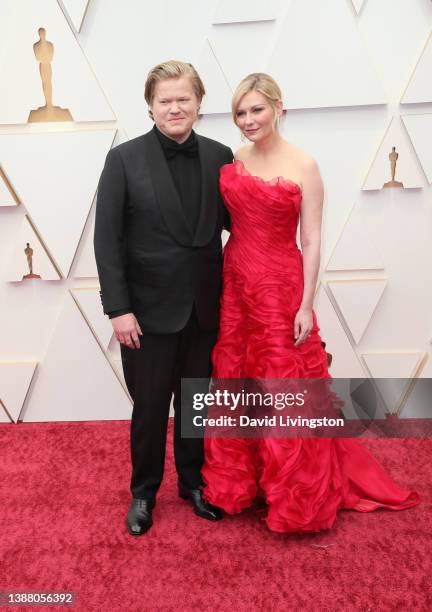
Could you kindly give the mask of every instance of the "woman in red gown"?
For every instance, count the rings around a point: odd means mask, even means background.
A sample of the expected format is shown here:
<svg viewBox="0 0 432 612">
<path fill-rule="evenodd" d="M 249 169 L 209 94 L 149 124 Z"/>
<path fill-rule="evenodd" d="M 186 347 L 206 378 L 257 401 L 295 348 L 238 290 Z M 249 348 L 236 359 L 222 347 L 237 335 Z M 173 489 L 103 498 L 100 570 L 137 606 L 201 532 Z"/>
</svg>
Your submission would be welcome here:
<svg viewBox="0 0 432 612">
<path fill-rule="evenodd" d="M 326 353 L 322 346 L 315 314 L 312 307 L 319 267 L 323 187 L 317 164 L 306 153 L 284 140 L 278 132 L 278 121 L 283 109 L 280 88 L 270 76 L 261 73 L 249 75 L 241 82 L 233 96 L 233 119 L 251 144 L 238 150 L 234 163 L 221 167 L 220 190 L 231 215 L 232 230 L 224 252 L 224 281 L 219 339 L 213 351 L 214 378 L 329 378 Z M 366 512 L 380 508 L 403 510 L 419 503 L 418 494 L 399 487 L 357 439 L 281 438 L 242 439 L 206 438 L 205 443 L 206 460 L 203 469 L 206 500 L 232 515 L 251 505 L 257 495 L 263 496 L 268 506 L 266 525 L 276 532 L 307 532 L 330 528 L 334 523 L 337 511 L 343 508 Z M 297 246 L 296 236 L 299 220 L 302 253 Z"/>
</svg>

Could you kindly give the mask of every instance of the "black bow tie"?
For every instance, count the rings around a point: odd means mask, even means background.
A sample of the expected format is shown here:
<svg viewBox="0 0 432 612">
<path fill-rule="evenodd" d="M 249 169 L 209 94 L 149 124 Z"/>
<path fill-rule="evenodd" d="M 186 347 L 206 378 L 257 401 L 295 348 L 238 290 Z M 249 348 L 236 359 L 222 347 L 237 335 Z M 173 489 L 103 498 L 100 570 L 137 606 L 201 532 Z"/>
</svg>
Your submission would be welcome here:
<svg viewBox="0 0 432 612">
<path fill-rule="evenodd" d="M 198 154 L 198 147 L 196 139 L 189 139 L 183 143 L 178 143 L 174 141 L 170 142 L 166 142 L 164 145 L 165 154 L 167 159 L 171 159 L 175 157 L 180 154 L 190 157 L 196 157 Z"/>
</svg>

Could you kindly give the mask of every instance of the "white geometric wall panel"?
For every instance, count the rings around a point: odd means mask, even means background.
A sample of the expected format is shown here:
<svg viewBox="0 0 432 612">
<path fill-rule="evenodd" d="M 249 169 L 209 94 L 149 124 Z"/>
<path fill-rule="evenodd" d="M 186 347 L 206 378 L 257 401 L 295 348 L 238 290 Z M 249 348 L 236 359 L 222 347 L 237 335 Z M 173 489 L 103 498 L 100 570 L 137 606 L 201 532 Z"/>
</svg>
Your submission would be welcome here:
<svg viewBox="0 0 432 612">
<path fill-rule="evenodd" d="M 428 181 L 432 184 L 432 148 L 431 144 L 432 140 L 432 113 L 426 113 L 428 114 L 408 115 L 402 116 L 402 120 L 405 126 Z"/>
<path fill-rule="evenodd" d="M 233 153 L 237 150 L 242 143 L 240 137 L 239 131 L 234 122 L 230 121 L 230 115 L 222 114 L 215 114 L 211 115 L 202 115 L 194 128 L 196 132 L 210 138 L 221 141 L 232 149 Z M 222 132 L 224 135 L 223 140 L 220 135 Z"/>
<path fill-rule="evenodd" d="M 402 418 L 432 418 L 432 405 L 430 397 L 429 383 L 432 378 L 432 360 L 427 352 L 417 372 L 418 379 L 429 379 L 426 384 L 423 382 L 419 381 L 419 384 L 414 384 L 412 390 L 403 404 L 399 412 L 399 416 Z M 416 378 L 414 382 L 418 381 Z"/>
<path fill-rule="evenodd" d="M 281 120 L 282 135 L 317 159 L 326 189 L 322 242 L 323 264 L 329 261 L 346 223 L 353 201 L 358 204 L 365 227 L 384 258 L 386 274 L 391 280 L 357 348 L 329 286 L 318 291 L 316 311 L 323 339 L 333 357 L 332 376 L 362 377 L 367 369 L 355 352 L 372 353 L 383 350 L 420 351 L 426 346 L 432 357 L 432 286 L 428 281 L 432 267 L 429 230 L 432 225 L 431 188 L 426 182 L 428 153 L 419 143 L 418 132 L 405 121 L 402 130 L 425 189 L 383 189 L 379 192 L 359 192 L 385 130 L 416 67 L 432 25 L 432 2 L 428 0 L 368 0 L 357 15 L 361 0 L 278 0 L 272 7 L 273 21 L 234 22 L 234 18 L 257 18 L 256 10 L 268 11 L 270 3 L 249 1 L 247 15 L 237 13 L 244 1 L 225 2 L 231 23 L 212 25 L 221 1 L 165 0 L 151 5 L 141 0 L 90 0 L 80 35 L 73 23 L 72 0 L 46 1 L 0 0 L 0 79 L 6 86 L 8 102 L 0 95 L 0 120 L 24 122 L 30 111 L 44 103 L 38 65 L 32 48 L 38 37 L 37 29 L 44 26 L 54 47 L 53 72 L 53 104 L 69 109 L 76 122 L 76 112 L 103 122 L 96 127 L 110 128 L 114 117 L 123 142 L 152 128 L 143 94 L 145 75 L 155 63 L 175 57 L 195 64 L 204 48 L 207 53 L 203 67 L 209 114 L 204 114 L 196 126 L 197 132 L 236 148 L 242 144 L 230 114 L 231 90 L 250 71 L 271 71 L 270 57 L 279 65 L 287 106 L 295 108 Z M 70 293 L 75 285 L 95 287 L 98 278 L 93 254 L 94 194 L 107 146 L 96 166 L 93 183 L 85 195 L 86 209 L 82 215 L 79 202 L 80 231 L 76 231 L 68 280 L 4 283 L 26 213 L 53 260 L 64 245 L 52 245 L 34 218 L 31 195 L 41 189 L 60 240 L 66 234 L 63 204 L 70 213 L 78 204 L 69 195 L 82 181 L 82 162 L 86 171 L 95 164 L 84 145 L 77 156 L 67 155 L 67 168 L 44 169 L 29 181 L 27 167 L 31 163 L 51 165 L 52 146 L 43 146 L 26 161 L 27 146 L 19 146 L 16 167 L 19 175 L 13 177 L 4 161 L 0 136 L 0 162 L 20 205 L 0 207 L 0 360 L 38 362 L 44 354 L 47 360 L 37 369 L 22 411 L 35 410 L 38 420 L 61 418 L 92 418 L 92 409 L 99 410 L 96 418 L 119 418 L 117 392 L 127 403 L 123 413 L 130 415 L 129 398 L 115 378 L 122 379 L 118 341 L 112 335 L 106 355 Z M 2 126 L 17 139 L 22 135 L 49 138 L 49 132 L 82 131 L 82 123 L 61 123 Z M 379 187 L 390 178 L 389 148 L 384 154 Z M 83 407 L 92 391 L 90 375 L 96 367 L 98 389 L 87 412 Z M 414 400 L 420 387 L 416 384 L 402 412 L 419 410 Z M 432 377 L 432 358 L 419 375 Z M 62 311 L 66 297 L 75 315 Z M 406 156 L 399 151 L 398 175 Z M 10 417 L 0 404 L 0 421 Z M 325 272 L 324 282 L 340 275 Z M 429 73 L 421 86 L 429 87 Z M 37 13 L 37 24 L 28 24 Z M 28 203 L 21 196 L 24 189 Z M 349 277 L 358 278 L 356 270 Z"/>
<path fill-rule="evenodd" d="M 346 334 L 323 285 L 321 285 L 318 290 L 315 302 L 315 310 L 322 340 L 326 342 L 326 351 L 332 354 L 333 358 L 330 370 L 331 374 L 334 378 L 363 378 L 365 375 L 363 368 Z"/>
<path fill-rule="evenodd" d="M 387 353 L 363 354 L 362 357 L 372 377 L 379 380 L 376 381 L 376 385 L 389 412 L 394 413 L 398 412 L 400 406 L 407 392 L 412 385 L 411 379 L 415 377 L 421 363 L 424 358 L 424 353 Z"/>
<path fill-rule="evenodd" d="M 365 280 L 356 280 L 328 281 L 327 285 L 331 292 L 356 343 L 359 343 L 370 321 L 374 311 L 383 293 L 387 281 L 384 279 L 369 279 Z"/>
<path fill-rule="evenodd" d="M 115 130 L 88 130 L 63 132 L 18 134 L 9 134 L 0 136 L 0 155 L 6 170 L 42 239 L 63 276 L 67 276 L 93 200 L 106 154 L 110 148 L 115 134 Z"/>
<path fill-rule="evenodd" d="M 354 7 L 358 15 L 361 12 L 362 8 L 365 3 L 366 0 L 352 0 Z"/>
<path fill-rule="evenodd" d="M 10 417 L 8 415 L 0 400 L 0 423 L 11 423 L 12 421 Z"/>
<path fill-rule="evenodd" d="M 63 5 L 67 12 L 76 30 L 79 32 L 82 26 L 87 8 L 90 0 L 61 0 Z"/>
<path fill-rule="evenodd" d="M 285 24 L 276 46 L 267 71 L 277 80 L 283 92 L 286 108 L 306 108 L 382 104 L 387 102 L 381 82 L 378 78 L 358 30 L 356 17 L 346 0 L 293 0 L 288 11 Z"/>
<path fill-rule="evenodd" d="M 388 97 L 397 108 L 402 93 L 406 88 L 431 29 L 432 17 L 432 4 L 430 0 L 371 0 L 365 4 L 357 21 L 358 29 L 378 71 Z"/>
<path fill-rule="evenodd" d="M 1 174 L 0 176 L 0 206 L 13 206 L 17 205 L 6 185 L 2 179 Z"/>
<path fill-rule="evenodd" d="M 268 61 L 273 49 L 276 32 L 276 22 L 270 21 L 235 25 L 226 25 L 213 28 L 209 38 L 210 45 L 232 90 L 236 88 L 240 81 L 247 75 L 254 72 L 266 72 L 268 65 Z M 232 61 L 234 56 L 236 60 Z"/>
<path fill-rule="evenodd" d="M 0 207 L 5 206 L 16 206 L 18 203 L 15 198 L 12 191 L 10 186 L 8 185 L 8 181 L 0 167 Z"/>
<path fill-rule="evenodd" d="M 232 91 L 230 87 L 212 48 L 209 41 L 206 40 L 195 66 L 205 84 L 206 91 L 206 95 L 203 100 L 200 112 L 204 114 L 219 113 L 229 113 L 231 110 L 231 103 Z"/>
<path fill-rule="evenodd" d="M 425 395 L 424 387 L 422 387 L 421 384 L 417 385 L 415 383 L 412 390 L 409 394 L 407 398 L 403 403 L 399 410 L 399 418 L 404 419 L 414 418 L 421 419 L 432 419 L 432 408 Z"/>
<path fill-rule="evenodd" d="M 147 105 L 143 98 L 144 81 L 149 70 L 155 65 L 167 59 L 176 58 L 191 62 L 195 65 L 205 43 L 218 0 L 208 0 L 202 3 L 195 0 L 183 0 L 179 2 L 171 0 L 149 3 L 142 0 L 130 0 L 123 2 L 116 0 L 91 0 L 79 39 L 80 43 L 104 90 L 119 122 L 130 138 L 137 136 L 151 128 L 153 124 L 147 115 Z"/>
<path fill-rule="evenodd" d="M 95 77 L 56 0 L 39 0 L 35 3 L 24 0 L 2 0 L 2 19 L 0 19 L 0 38 L 5 39 L 4 50 L 5 56 L 9 60 L 4 60 L 0 68 L 0 81 L 7 86 L 8 95 L 0 96 L 0 123 L 15 124 L 27 123 L 30 111 L 45 105 L 38 62 L 33 51 L 33 44 L 39 40 L 38 28 L 44 27 L 46 31 L 46 39 L 54 45 L 54 53 L 51 65 L 52 71 L 52 87 L 53 105 L 69 109 L 74 121 L 102 121 L 115 120 L 113 113 Z"/>
<path fill-rule="evenodd" d="M 379 190 L 383 188 L 383 184 L 391 180 L 391 167 L 389 157 L 393 147 L 395 146 L 398 157 L 396 165 L 395 180 L 403 183 L 404 188 L 420 188 L 424 187 L 425 182 L 417 159 L 412 145 L 399 117 L 393 117 L 389 124 L 363 185 L 363 190 Z"/>
<path fill-rule="evenodd" d="M 53 281 L 28 280 L 16 283 L 4 282 L 4 277 L 10 257 L 10 251 L 8 251 L 4 262 L 0 259 L 3 268 L 0 285 L 0 360 L 10 362 L 35 362 L 40 360 L 45 351 L 60 311 L 67 283 L 61 280 Z M 18 224 L 17 232 L 21 223 L 21 217 L 17 217 Z M 12 227 L 11 223 L 6 225 Z"/>
<path fill-rule="evenodd" d="M 94 237 L 95 211 L 95 207 L 93 207 L 84 231 L 82 237 L 71 271 L 74 278 L 97 278 L 98 274 L 95 257 L 93 241 Z"/>
<path fill-rule="evenodd" d="M 15 247 L 8 265 L 5 277 L 5 281 L 23 281 L 23 276 L 29 274 L 29 269 L 26 255 L 24 251 L 28 242 L 33 251 L 33 274 L 39 275 L 42 280 L 57 280 L 61 278 L 60 274 L 57 271 L 29 221 L 26 214 L 23 219 L 19 233 L 14 236 L 14 241 Z"/>
<path fill-rule="evenodd" d="M 119 356 L 116 357 L 111 359 L 111 362 L 114 370 L 127 395 L 129 396 L 126 384 L 124 377 L 122 362 L 120 353 L 119 352 Z"/>
<path fill-rule="evenodd" d="M 424 353 L 416 352 L 409 352 L 399 353 L 396 352 L 392 353 L 371 353 L 361 354 L 372 377 L 377 378 L 411 378 L 415 376 L 420 364 L 424 357 Z"/>
<path fill-rule="evenodd" d="M 0 400 L 15 423 L 18 420 L 23 404 L 36 369 L 37 363 L 24 362 L 20 363 L 8 363 L 4 362 L 0 364 Z"/>
<path fill-rule="evenodd" d="M 318 162 L 325 189 L 325 201 L 322 240 L 323 247 L 322 252 L 323 262 L 327 262 L 344 227 L 352 202 L 359 200 L 359 188 L 363 181 L 373 155 L 382 136 L 384 122 L 387 123 L 387 113 L 385 108 L 377 107 L 360 107 L 348 109 L 302 110 L 288 111 L 281 123 L 281 132 L 286 139 L 306 151 Z M 238 137 L 236 144 L 240 144 Z"/>
<path fill-rule="evenodd" d="M 101 344 L 104 350 L 107 350 L 113 333 L 112 325 L 108 317 L 104 315 L 101 305 L 101 301 L 99 292 L 100 288 L 85 288 L 73 289 L 71 292 L 75 300 L 90 328 L 95 336 Z"/>
<path fill-rule="evenodd" d="M 45 357 L 38 369 L 38 375 L 33 389 L 23 413 L 23 421 L 70 421 L 116 419 L 129 419 L 131 414 L 131 404 L 108 361 L 89 328 L 70 294 L 67 292 L 64 305 Z"/>
<path fill-rule="evenodd" d="M 348 270 L 363 270 L 384 269 L 384 263 L 376 247 L 373 243 L 366 228 L 360 209 L 359 205 L 354 205 L 338 242 L 326 268 L 327 271 Z"/>
<path fill-rule="evenodd" d="M 432 32 L 428 39 L 410 80 L 403 95 L 402 96 L 401 103 L 428 103 L 432 102 L 432 81 L 431 77 L 432 71 Z"/>
<path fill-rule="evenodd" d="M 216 12 L 212 21 L 213 24 L 221 24 L 241 22 L 266 21 L 275 19 L 277 14 L 276 5 L 275 0 L 267 0 L 264 2 L 260 0 L 219 0 Z"/>
<path fill-rule="evenodd" d="M 114 334 L 113 334 L 110 341 L 108 348 L 107 354 L 109 355 L 110 359 L 110 361 L 114 362 L 115 361 L 121 361 L 121 346 L 119 342 L 117 340 Z"/>
</svg>

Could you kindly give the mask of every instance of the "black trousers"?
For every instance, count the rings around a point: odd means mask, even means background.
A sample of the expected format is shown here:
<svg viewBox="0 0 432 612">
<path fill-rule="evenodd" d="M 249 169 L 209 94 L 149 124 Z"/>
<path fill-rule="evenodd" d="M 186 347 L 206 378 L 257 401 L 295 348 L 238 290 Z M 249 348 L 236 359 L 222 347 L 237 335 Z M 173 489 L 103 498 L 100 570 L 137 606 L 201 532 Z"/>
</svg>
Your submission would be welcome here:
<svg viewBox="0 0 432 612">
<path fill-rule="evenodd" d="M 134 402 L 130 433 L 132 466 L 131 493 L 134 498 L 147 499 L 155 495 L 162 481 L 164 469 L 167 426 L 172 395 L 174 392 L 174 452 L 176 468 L 180 482 L 188 488 L 197 488 L 202 485 L 201 470 L 204 459 L 203 439 L 181 438 L 181 378 L 205 378 L 211 375 L 211 351 L 216 341 L 217 331 L 209 331 L 200 329 L 194 307 L 185 327 L 179 332 L 168 334 L 143 334 L 140 338 L 140 349 L 130 349 L 121 344 L 122 363 L 125 379 L 129 392 Z"/>
</svg>

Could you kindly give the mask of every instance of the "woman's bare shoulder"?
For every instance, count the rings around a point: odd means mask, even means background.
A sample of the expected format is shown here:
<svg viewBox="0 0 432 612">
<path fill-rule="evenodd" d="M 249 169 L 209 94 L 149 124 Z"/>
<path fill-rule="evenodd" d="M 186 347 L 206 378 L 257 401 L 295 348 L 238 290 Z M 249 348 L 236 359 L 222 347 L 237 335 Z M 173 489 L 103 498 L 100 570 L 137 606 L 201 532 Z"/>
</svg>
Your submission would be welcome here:
<svg viewBox="0 0 432 612">
<path fill-rule="evenodd" d="M 290 143 L 287 143 L 289 148 L 287 150 L 287 158 L 289 158 L 289 166 L 288 170 L 297 172 L 299 177 L 298 183 L 302 185 L 304 194 L 311 191 L 321 192 L 323 187 L 320 171 L 317 161 L 308 153 L 299 147 Z"/>
<path fill-rule="evenodd" d="M 252 146 L 253 145 L 245 145 L 236 150 L 234 157 L 237 160 L 241 160 L 243 161 L 248 158 L 250 150 Z"/>
</svg>

